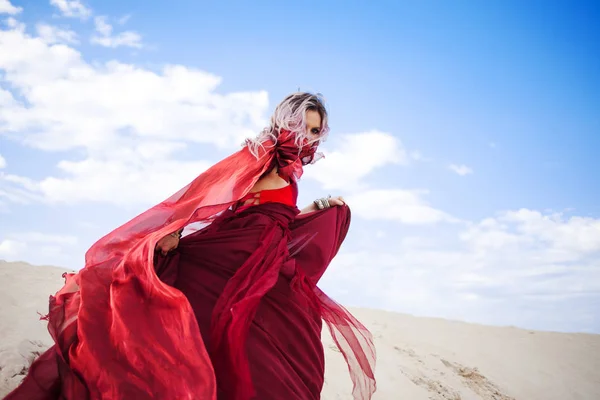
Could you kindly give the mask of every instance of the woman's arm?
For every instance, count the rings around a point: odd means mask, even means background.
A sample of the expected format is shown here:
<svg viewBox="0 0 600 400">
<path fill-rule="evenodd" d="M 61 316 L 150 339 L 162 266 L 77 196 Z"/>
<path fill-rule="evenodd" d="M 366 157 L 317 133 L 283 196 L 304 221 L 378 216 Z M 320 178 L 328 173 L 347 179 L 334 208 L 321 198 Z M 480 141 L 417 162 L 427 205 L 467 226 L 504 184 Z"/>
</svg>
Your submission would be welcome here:
<svg viewBox="0 0 600 400">
<path fill-rule="evenodd" d="M 302 209 L 299 215 L 306 214 L 317 211 L 318 209 L 315 203 L 313 202 L 308 206 Z"/>
</svg>

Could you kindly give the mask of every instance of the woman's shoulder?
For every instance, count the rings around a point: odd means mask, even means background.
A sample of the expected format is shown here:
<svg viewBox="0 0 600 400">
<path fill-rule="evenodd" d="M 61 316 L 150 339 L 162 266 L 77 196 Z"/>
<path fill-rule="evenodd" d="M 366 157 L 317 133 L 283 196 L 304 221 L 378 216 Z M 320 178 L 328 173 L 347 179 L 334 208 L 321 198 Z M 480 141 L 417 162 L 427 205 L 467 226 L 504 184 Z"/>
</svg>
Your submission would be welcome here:
<svg viewBox="0 0 600 400">
<path fill-rule="evenodd" d="M 266 190 L 275 190 L 284 188 L 290 185 L 290 182 L 287 181 L 279 176 L 276 169 L 274 169 L 266 174 L 251 188 L 250 192 L 254 193 Z"/>
</svg>

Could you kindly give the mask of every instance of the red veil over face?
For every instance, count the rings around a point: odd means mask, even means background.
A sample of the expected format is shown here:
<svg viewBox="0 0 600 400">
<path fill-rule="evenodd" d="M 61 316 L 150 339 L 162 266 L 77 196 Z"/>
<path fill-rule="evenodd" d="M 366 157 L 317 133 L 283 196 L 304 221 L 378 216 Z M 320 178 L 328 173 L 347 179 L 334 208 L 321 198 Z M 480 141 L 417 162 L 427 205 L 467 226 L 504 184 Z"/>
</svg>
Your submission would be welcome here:
<svg viewBox="0 0 600 400">
<path fill-rule="evenodd" d="M 154 267 L 155 246 L 159 239 L 192 223 L 207 223 L 245 196 L 259 179 L 273 167 L 277 167 L 281 175 L 296 180 L 302 175 L 302 165 L 314 159 L 316 146 L 305 146 L 299 151 L 292 133 L 283 130 L 277 142 L 265 141 L 256 156 L 246 147 L 211 167 L 178 192 L 101 238 L 86 252 L 84 268 L 78 274 L 65 274 L 66 285 L 51 298 L 48 319 L 49 330 L 56 344 L 34 362 L 24 382 L 6 399 L 63 399 L 142 398 L 149 393 L 169 393 L 169 399 L 216 399 L 215 375 L 191 307 L 183 293 L 159 280 Z M 308 272 L 294 284 L 310 285 L 319 302 L 315 304 L 348 364 L 353 383 L 355 399 L 369 399 L 375 390 L 374 368 L 375 352 L 371 336 L 367 329 L 342 307 L 329 298 L 315 286 L 316 278 Z M 299 236 L 303 234 L 303 223 L 300 218 L 296 226 Z"/>
</svg>

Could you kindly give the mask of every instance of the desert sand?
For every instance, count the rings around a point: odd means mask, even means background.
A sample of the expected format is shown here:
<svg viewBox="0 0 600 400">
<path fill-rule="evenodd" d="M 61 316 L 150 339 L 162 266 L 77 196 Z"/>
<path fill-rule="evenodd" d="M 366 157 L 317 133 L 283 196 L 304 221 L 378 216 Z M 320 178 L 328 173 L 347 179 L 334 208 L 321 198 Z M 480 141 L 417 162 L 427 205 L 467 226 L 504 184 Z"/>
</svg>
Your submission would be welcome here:
<svg viewBox="0 0 600 400">
<path fill-rule="evenodd" d="M 600 400 L 600 335 L 543 332 L 507 327 L 492 327 L 439 319 L 415 317 L 396 313 L 364 309 L 350 309 L 371 330 L 375 338 L 378 355 L 376 374 L 379 386 L 374 399 L 441 400 L 576 400 Z M 0 398 L 4 397 L 23 377 L 34 356 L 49 346 L 51 341 L 44 322 L 39 320 L 39 313 L 47 313 L 48 296 L 60 288 L 63 282 L 61 275 L 67 270 L 45 266 L 33 266 L 25 263 L 0 261 L 0 277 L 4 287 L 0 294 Z M 326 400 L 338 400 L 351 399 L 351 384 L 345 362 L 325 332 L 324 337 L 327 360 L 326 382 L 322 398 Z"/>
</svg>

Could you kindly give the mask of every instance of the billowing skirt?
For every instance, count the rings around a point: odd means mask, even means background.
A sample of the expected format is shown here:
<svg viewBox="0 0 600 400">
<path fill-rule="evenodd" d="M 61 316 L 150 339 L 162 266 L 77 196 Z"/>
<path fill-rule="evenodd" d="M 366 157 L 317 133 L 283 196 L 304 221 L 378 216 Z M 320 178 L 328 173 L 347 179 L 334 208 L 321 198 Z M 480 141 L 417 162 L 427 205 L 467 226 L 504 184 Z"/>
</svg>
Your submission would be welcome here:
<svg viewBox="0 0 600 400">
<path fill-rule="evenodd" d="M 35 360 L 22 384 L 7 396 L 6 400 L 169 399 L 235 400 L 258 399 L 319 399 L 324 378 L 324 356 L 320 339 L 321 321 L 325 321 L 336 343 L 349 365 L 355 399 L 369 399 L 375 390 L 374 367 L 375 354 L 371 336 L 367 329 L 342 307 L 320 291 L 316 284 L 343 242 L 349 226 L 350 212 L 346 206 L 300 216 L 297 209 L 279 204 L 262 204 L 237 213 L 226 211 L 207 227 L 182 238 L 177 250 L 165 257 L 156 256 L 153 272 L 146 274 L 122 264 L 116 270 L 107 263 L 85 268 L 77 274 L 66 275 L 66 284 L 50 301 L 48 328 L 56 344 Z M 85 300 L 86 308 L 79 306 Z"/>
</svg>

